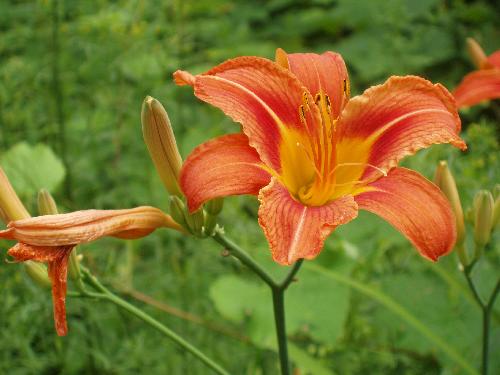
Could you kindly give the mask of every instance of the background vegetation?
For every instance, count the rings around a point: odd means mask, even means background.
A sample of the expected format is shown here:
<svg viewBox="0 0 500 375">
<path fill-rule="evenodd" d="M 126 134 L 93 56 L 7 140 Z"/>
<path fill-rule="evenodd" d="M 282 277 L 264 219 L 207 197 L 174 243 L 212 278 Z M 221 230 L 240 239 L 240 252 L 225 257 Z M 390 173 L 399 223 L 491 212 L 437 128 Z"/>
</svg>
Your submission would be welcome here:
<svg viewBox="0 0 500 375">
<path fill-rule="evenodd" d="M 237 1 L 221 0 L 181 1 L 107 0 L 85 1 L 54 0 L 0 1 L 0 162 L 34 215 L 36 191 L 43 187 L 51 190 L 64 211 L 91 208 L 124 208 L 147 204 L 167 208 L 168 198 L 149 159 L 140 131 L 140 106 L 146 94 L 158 98 L 169 111 L 183 156 L 207 138 L 237 130 L 237 126 L 215 109 L 196 100 L 189 89 L 175 87 L 170 74 L 180 67 L 197 73 L 235 55 L 257 55 L 273 58 L 276 46 L 291 52 L 332 50 L 342 52 L 350 71 L 354 95 L 394 74 L 418 74 L 453 88 L 472 67 L 464 51 L 464 38 L 474 36 L 489 53 L 499 48 L 499 6 L 485 0 L 308 0 Z M 288 322 L 293 358 L 307 374 L 460 374 L 466 371 L 450 353 L 382 303 L 344 281 L 349 280 L 382 293 L 407 309 L 432 335 L 471 366 L 478 368 L 480 356 L 480 314 L 467 290 L 453 253 L 435 265 L 420 258 L 401 235 L 374 216 L 363 214 L 352 223 L 337 230 L 318 259 L 304 267 L 287 300 Z M 274 374 L 278 373 L 269 294 L 237 261 L 221 256 L 221 250 L 210 241 L 202 242 L 162 230 L 139 242 L 104 240 L 80 248 L 87 265 L 106 282 L 146 310 L 187 337 L 235 374 Z M 139 321 L 107 305 L 68 298 L 70 335 L 58 339 L 53 329 L 50 293 L 33 285 L 19 266 L 5 263 L 0 265 L 0 373 L 17 374 L 206 374 L 207 370 Z M 454 171 L 466 207 L 479 187 L 491 189 L 499 180 L 498 107 L 493 103 L 462 112 L 464 135 L 470 149 L 464 154 L 444 145 L 421 152 L 406 163 L 431 178 L 438 159 L 446 159 Z M 229 236 L 237 240 L 276 274 L 283 271 L 271 263 L 266 243 L 256 220 L 256 201 L 251 198 L 228 198 L 221 218 Z M 490 290 L 499 265 L 498 245 L 492 246 L 474 274 L 485 294 Z M 493 321 L 491 374 L 499 373 L 500 313 L 497 307 Z"/>
</svg>

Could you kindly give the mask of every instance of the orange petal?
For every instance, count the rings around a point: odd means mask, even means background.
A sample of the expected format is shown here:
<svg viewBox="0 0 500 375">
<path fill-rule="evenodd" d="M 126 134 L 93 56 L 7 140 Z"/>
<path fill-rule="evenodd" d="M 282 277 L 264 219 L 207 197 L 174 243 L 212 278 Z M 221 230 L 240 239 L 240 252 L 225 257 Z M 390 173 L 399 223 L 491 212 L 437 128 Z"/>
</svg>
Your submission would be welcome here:
<svg viewBox="0 0 500 375">
<path fill-rule="evenodd" d="M 52 290 L 54 317 L 56 331 L 59 336 L 65 336 L 67 333 L 66 310 L 65 303 L 67 284 L 67 274 L 68 262 L 73 246 L 34 246 L 23 243 L 18 243 L 8 251 L 8 254 L 13 257 L 18 261 L 32 260 L 42 262 L 48 262 L 48 270 L 49 276 L 52 282 Z"/>
<path fill-rule="evenodd" d="M 199 208 L 201 204 L 211 199 L 230 195 L 249 194 L 257 194 L 261 188 L 270 182 L 270 174 L 261 168 L 262 163 L 256 151 L 249 146 L 247 137 L 243 134 L 230 134 L 209 141 L 199 146 L 189 155 L 182 168 L 180 180 L 181 187 L 187 198 L 189 210 L 193 211 Z"/>
<path fill-rule="evenodd" d="M 331 113 L 336 119 L 349 99 L 349 85 L 347 68 L 343 59 L 340 54 L 328 51 L 320 55 L 312 53 L 299 53 L 287 54 L 283 49 L 277 49 L 276 54 L 276 62 L 280 65 L 290 70 L 309 91 L 313 95 L 323 92 L 329 96 L 331 107 Z"/>
<path fill-rule="evenodd" d="M 500 68 L 500 50 L 498 50 L 490 55 L 491 56 L 488 56 L 487 61 L 490 67 Z"/>
<path fill-rule="evenodd" d="M 32 245 L 43 246 L 52 246 L 73 245 L 93 241 L 104 236 L 114 236 L 122 238 L 136 238 L 144 236 L 161 227 L 166 227 L 181 230 L 179 226 L 170 216 L 165 214 L 160 210 L 153 207 L 144 206 L 131 209 L 117 210 L 88 210 L 56 215 L 46 215 L 12 222 L 8 224 L 9 229 L 0 232 L 0 238 L 13 239 Z"/>
<path fill-rule="evenodd" d="M 289 71 L 266 59 L 255 57 L 240 57 L 225 62 L 204 74 L 198 75 L 193 78 L 189 73 L 178 71 L 174 73 L 174 78 L 177 83 L 194 85 L 195 95 L 202 100 L 216 106 L 235 121 L 242 124 L 243 131 L 249 138 L 249 143 L 258 153 L 262 161 L 276 171 L 280 171 L 280 163 L 279 148 L 283 131 L 289 128 L 305 131 L 302 116 L 301 106 L 306 102 L 312 102 L 313 98 L 296 78 Z M 317 107 L 312 105 L 303 110 L 309 129 L 314 129 L 321 119 Z"/>
<path fill-rule="evenodd" d="M 259 197 L 261 204 L 259 211 L 259 222 L 269 243 L 273 258 L 277 262 L 284 265 L 290 265 L 300 258 L 311 259 L 317 256 L 321 250 L 325 240 L 337 226 L 348 222 L 357 216 L 357 206 L 352 196 L 346 196 L 333 201 L 323 206 L 305 206 L 292 198 L 287 190 L 273 178 L 270 184 L 261 190 Z"/>
<path fill-rule="evenodd" d="M 415 171 L 403 168 L 394 168 L 389 173 L 387 177 L 383 177 L 369 185 L 374 189 L 354 197 L 360 209 L 364 209 L 378 215 L 387 221 L 408 238 L 423 257 L 436 261 L 439 257 L 448 253 L 453 248 L 456 238 L 456 226 L 454 217 L 449 203 L 437 186 L 433 184 Z"/>
<path fill-rule="evenodd" d="M 413 76 L 399 77 L 393 76 L 381 85 L 375 86 L 367 90 L 361 95 L 350 100 L 343 111 L 338 125 L 339 137 L 337 148 L 340 162 L 356 162 L 367 163 L 386 171 L 395 166 L 404 157 L 433 144 L 450 143 L 462 149 L 467 147 L 458 135 L 461 125 L 454 100 L 450 93 L 440 84 L 435 85 L 425 79 Z M 365 168 L 363 180 L 381 174 L 373 168 Z M 353 160 L 359 156 L 353 149 L 353 144 L 362 151 L 363 160 Z"/>
<path fill-rule="evenodd" d="M 483 101 L 500 98 L 500 68 L 488 69 L 475 71 L 466 75 L 454 92 L 455 99 L 459 108 L 471 106 Z"/>
<path fill-rule="evenodd" d="M 65 336 L 67 333 L 66 306 L 65 302 L 66 298 L 68 262 L 71 251 L 74 246 L 64 246 L 65 250 L 65 255 L 56 259 L 48 263 L 48 273 L 52 283 L 52 291 L 53 303 L 54 319 L 56 331 L 59 336 Z"/>
</svg>

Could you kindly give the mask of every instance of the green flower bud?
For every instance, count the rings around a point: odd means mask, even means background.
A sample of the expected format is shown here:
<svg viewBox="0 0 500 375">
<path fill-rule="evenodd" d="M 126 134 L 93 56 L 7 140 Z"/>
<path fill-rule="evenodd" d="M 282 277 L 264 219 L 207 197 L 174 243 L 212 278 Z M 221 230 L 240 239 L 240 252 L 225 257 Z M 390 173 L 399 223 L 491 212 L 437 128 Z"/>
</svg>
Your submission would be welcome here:
<svg viewBox="0 0 500 375">
<path fill-rule="evenodd" d="M 147 95 L 143 103 L 141 117 L 143 136 L 151 157 L 163 183 L 169 193 L 173 195 L 183 196 L 182 192 L 179 185 L 179 176 L 182 165 L 182 160 L 179 152 L 173 130 L 167 113 L 159 101 Z"/>
<path fill-rule="evenodd" d="M 32 261 L 26 261 L 23 263 L 27 274 L 34 282 L 43 288 L 47 288 L 50 289 L 52 285 L 50 278 L 48 276 L 47 268 L 43 264 Z"/>
<path fill-rule="evenodd" d="M 493 211 L 494 203 L 492 195 L 489 191 L 485 190 L 480 190 L 476 195 L 474 199 L 475 218 L 474 229 L 474 238 L 475 242 L 479 247 L 483 247 L 489 242 L 493 221 Z"/>
<path fill-rule="evenodd" d="M 185 228 L 190 229 L 187 225 L 186 218 L 186 210 L 185 205 L 181 199 L 177 196 L 173 195 L 169 197 L 170 201 L 170 214 L 174 220 L 175 221 L 179 224 Z"/>
<path fill-rule="evenodd" d="M 58 214 L 58 211 L 57 206 L 53 198 L 47 190 L 43 189 L 39 191 L 38 196 L 38 210 L 40 215 L 49 215 Z"/>
<path fill-rule="evenodd" d="M 212 200 L 211 200 L 205 204 L 205 211 L 213 216 L 217 216 L 222 210 L 224 201 L 223 198 L 217 198 Z"/>
<path fill-rule="evenodd" d="M 459 195 L 453 175 L 449 169 L 446 161 L 440 161 L 436 170 L 434 179 L 434 183 L 439 187 L 450 203 L 456 219 L 457 239 L 456 243 L 459 245 L 464 242 L 466 231 L 465 232 L 464 216 Z"/>
</svg>

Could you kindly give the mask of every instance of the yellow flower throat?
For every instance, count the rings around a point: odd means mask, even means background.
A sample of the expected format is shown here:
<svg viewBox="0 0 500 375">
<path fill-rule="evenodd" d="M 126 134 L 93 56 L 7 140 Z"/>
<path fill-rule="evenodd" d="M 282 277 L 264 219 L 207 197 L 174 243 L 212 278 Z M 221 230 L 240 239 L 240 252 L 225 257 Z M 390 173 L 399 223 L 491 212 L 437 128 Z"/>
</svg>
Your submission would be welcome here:
<svg viewBox="0 0 500 375">
<path fill-rule="evenodd" d="M 314 98 L 315 103 L 309 103 L 308 94 L 304 93 L 303 102 L 299 109 L 299 114 L 305 129 L 281 128 L 282 141 L 280 145 L 281 167 L 281 173 L 277 174 L 273 173 L 288 190 L 295 199 L 308 206 L 321 206 L 337 198 L 350 194 L 355 195 L 367 189 L 360 179 L 368 163 L 369 151 L 373 142 L 369 140 L 351 138 L 339 141 L 336 136 L 338 119 L 332 116 L 330 97 L 321 91 Z M 313 129 L 308 124 L 306 115 L 310 109 L 309 105 L 316 105 L 321 115 L 321 124 Z"/>
</svg>

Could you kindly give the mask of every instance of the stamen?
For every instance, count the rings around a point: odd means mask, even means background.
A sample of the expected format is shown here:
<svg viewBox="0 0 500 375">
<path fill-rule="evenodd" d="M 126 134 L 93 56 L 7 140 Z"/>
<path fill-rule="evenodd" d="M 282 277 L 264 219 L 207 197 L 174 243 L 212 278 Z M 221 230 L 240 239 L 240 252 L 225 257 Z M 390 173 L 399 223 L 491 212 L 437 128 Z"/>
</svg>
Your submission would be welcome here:
<svg viewBox="0 0 500 375">
<path fill-rule="evenodd" d="M 345 166 L 366 166 L 371 167 L 375 169 L 381 173 L 382 175 L 386 177 L 387 176 L 387 172 L 380 168 L 368 163 L 346 162 L 348 163 L 341 163 L 335 166 L 335 167 L 333 170 L 329 172 L 328 176 L 329 176 L 337 170 L 337 168 Z"/>
<path fill-rule="evenodd" d="M 303 105 L 300 105 L 299 108 L 299 113 L 300 119 L 304 126 L 305 125 L 306 127 L 306 123 L 305 110 Z"/>
<path fill-rule="evenodd" d="M 316 174 L 321 181 L 322 179 L 322 177 L 316 165 L 310 155 L 309 152 L 304 145 L 299 142 L 296 142 L 296 146 L 302 148 L 305 154 L 306 158 L 314 169 Z"/>
<path fill-rule="evenodd" d="M 318 105 L 319 105 L 319 104 L 321 100 L 321 94 L 319 93 L 317 93 L 314 98 L 315 104 Z"/>
</svg>

